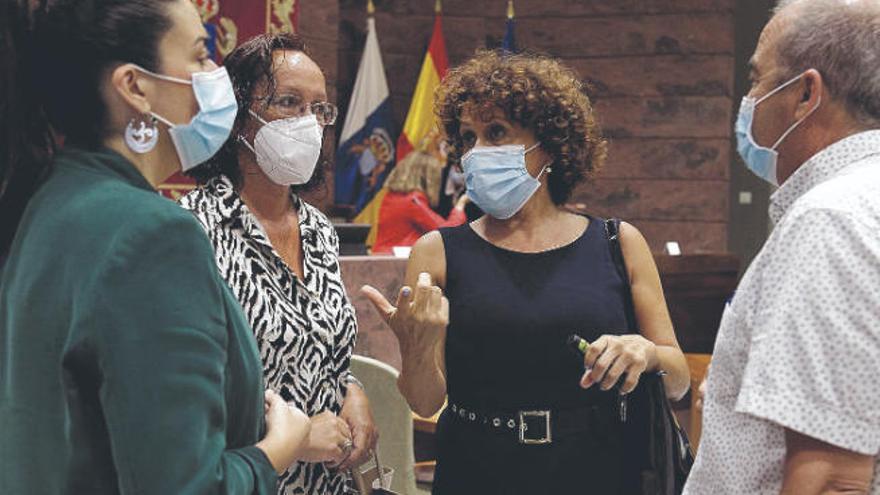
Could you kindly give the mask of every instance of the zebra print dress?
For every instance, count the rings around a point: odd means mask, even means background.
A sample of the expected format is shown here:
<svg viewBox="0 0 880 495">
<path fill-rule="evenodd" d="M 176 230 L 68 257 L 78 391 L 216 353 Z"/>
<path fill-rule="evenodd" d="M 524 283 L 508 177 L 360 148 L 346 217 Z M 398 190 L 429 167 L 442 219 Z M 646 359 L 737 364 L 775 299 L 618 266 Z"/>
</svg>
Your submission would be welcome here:
<svg viewBox="0 0 880 495">
<path fill-rule="evenodd" d="M 222 175 L 181 198 L 180 205 L 193 212 L 207 232 L 215 250 L 217 266 L 241 304 L 252 326 L 262 358 L 267 385 L 311 416 L 326 411 L 340 414 L 357 330 L 354 308 L 349 301 L 342 282 L 338 260 L 338 237 L 330 222 L 320 211 L 293 195 L 294 206 L 298 209 L 304 256 L 304 277 L 300 280 L 276 252 L 258 221 L 241 199 L 228 178 Z M 298 462 L 281 477 L 279 494 L 337 495 L 343 493 L 347 479 L 343 474 L 330 472 L 323 464 Z"/>
</svg>

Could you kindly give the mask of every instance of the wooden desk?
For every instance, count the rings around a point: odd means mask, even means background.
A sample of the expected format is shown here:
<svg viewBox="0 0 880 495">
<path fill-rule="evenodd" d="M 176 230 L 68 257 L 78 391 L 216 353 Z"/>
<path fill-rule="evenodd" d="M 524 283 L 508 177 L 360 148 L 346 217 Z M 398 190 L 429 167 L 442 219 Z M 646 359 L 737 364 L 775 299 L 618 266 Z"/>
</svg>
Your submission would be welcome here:
<svg viewBox="0 0 880 495">
<path fill-rule="evenodd" d="M 709 354 L 713 351 L 715 339 L 725 304 L 736 288 L 739 266 L 738 258 L 734 255 L 726 254 L 701 254 L 680 256 L 654 255 L 660 275 L 670 314 L 680 346 L 685 353 Z"/>
<path fill-rule="evenodd" d="M 422 470 L 426 471 L 420 480 L 425 481 L 431 477 L 427 473 L 431 471 L 430 467 L 432 462 L 436 459 L 436 451 L 435 434 L 440 414 L 446 409 L 445 402 L 442 408 L 434 415 L 428 418 L 422 417 L 412 412 L 414 435 L 414 455 L 417 466 L 420 466 Z"/>
<path fill-rule="evenodd" d="M 420 416 L 415 413 L 412 413 L 414 431 L 432 434 L 436 433 L 436 426 L 440 415 L 445 409 L 445 404 L 437 413 L 429 418 L 425 418 Z"/>
<path fill-rule="evenodd" d="M 702 412 L 696 408 L 696 404 L 698 396 L 698 388 L 707 374 L 711 358 L 711 354 L 685 354 L 690 372 L 691 384 L 691 388 L 690 395 L 691 399 L 690 416 L 690 426 L 688 430 L 689 439 L 695 451 L 698 447 L 701 434 Z"/>
</svg>

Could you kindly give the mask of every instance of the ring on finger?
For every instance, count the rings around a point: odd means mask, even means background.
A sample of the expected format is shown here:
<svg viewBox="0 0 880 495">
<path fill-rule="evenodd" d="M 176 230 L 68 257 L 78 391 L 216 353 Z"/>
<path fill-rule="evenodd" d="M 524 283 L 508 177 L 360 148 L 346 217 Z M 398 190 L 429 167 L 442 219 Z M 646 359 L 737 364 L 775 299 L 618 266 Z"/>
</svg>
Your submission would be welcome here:
<svg viewBox="0 0 880 495">
<path fill-rule="evenodd" d="M 341 450 L 347 455 L 351 452 L 353 448 L 353 444 L 352 440 L 348 439 L 341 445 L 340 446 Z"/>
</svg>

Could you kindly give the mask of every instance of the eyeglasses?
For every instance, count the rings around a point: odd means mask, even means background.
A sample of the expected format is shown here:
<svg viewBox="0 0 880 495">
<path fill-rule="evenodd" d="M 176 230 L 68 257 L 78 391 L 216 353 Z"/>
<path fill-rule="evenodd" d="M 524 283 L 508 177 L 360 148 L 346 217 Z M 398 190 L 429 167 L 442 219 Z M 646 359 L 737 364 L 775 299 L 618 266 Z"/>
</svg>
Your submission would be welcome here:
<svg viewBox="0 0 880 495">
<path fill-rule="evenodd" d="M 323 126 L 329 126 L 334 124 L 338 115 L 338 108 L 333 104 L 329 102 L 312 102 L 310 105 L 310 110 L 317 118 L 319 124 Z"/>
<path fill-rule="evenodd" d="M 289 118 L 298 117 L 310 114 L 315 115 L 319 124 L 323 126 L 329 126 L 334 124 L 338 115 L 338 108 L 330 102 L 318 101 L 308 103 L 304 103 L 299 96 L 295 95 L 278 94 L 270 98 L 265 96 L 254 98 L 257 100 L 268 100 L 267 108 L 269 107 L 277 114 L 283 118 Z"/>
</svg>

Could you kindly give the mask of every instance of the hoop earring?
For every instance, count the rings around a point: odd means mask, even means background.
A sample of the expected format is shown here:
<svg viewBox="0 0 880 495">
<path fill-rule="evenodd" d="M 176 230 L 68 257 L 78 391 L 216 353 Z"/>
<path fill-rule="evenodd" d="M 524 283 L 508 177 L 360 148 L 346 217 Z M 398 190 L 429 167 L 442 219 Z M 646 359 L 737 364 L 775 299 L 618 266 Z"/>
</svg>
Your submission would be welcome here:
<svg viewBox="0 0 880 495">
<path fill-rule="evenodd" d="M 132 118 L 126 127 L 124 137 L 126 145 L 134 152 L 140 154 L 148 153 L 154 149 L 158 142 L 159 135 L 156 117 L 149 116 L 147 119 L 149 123 L 149 128 L 144 118 Z"/>
</svg>

